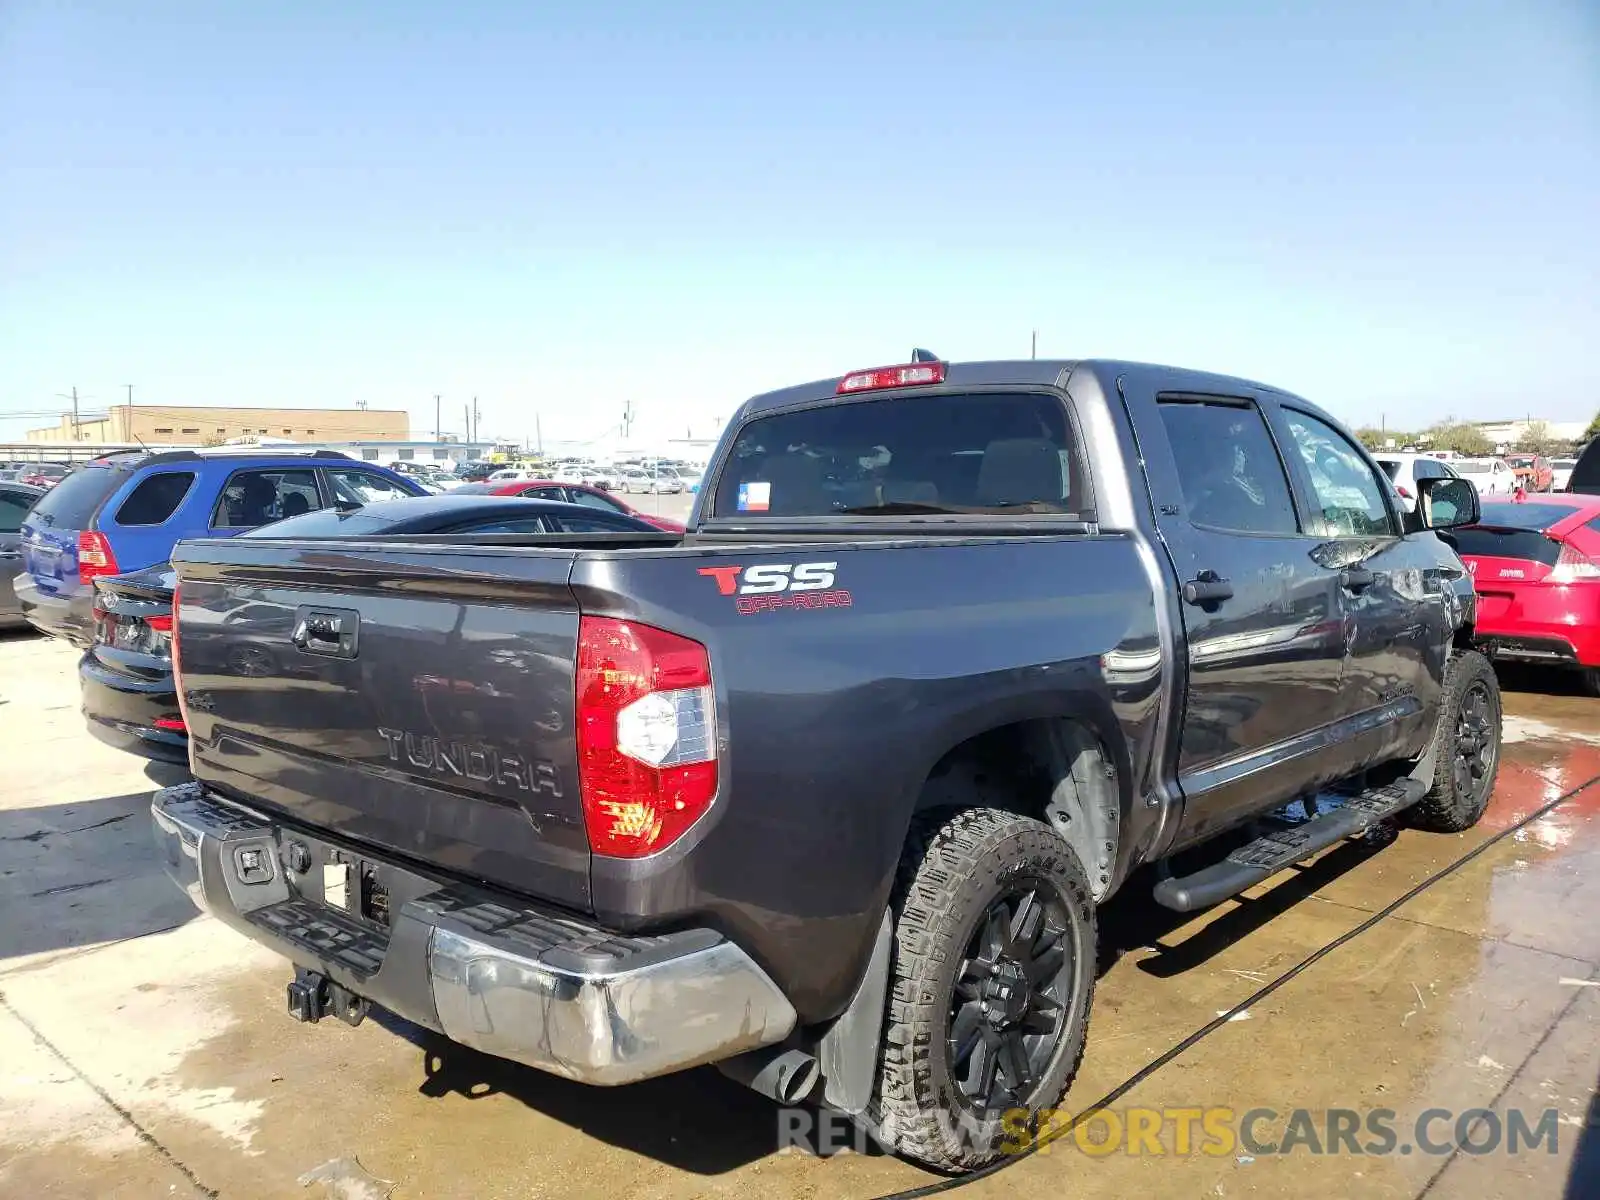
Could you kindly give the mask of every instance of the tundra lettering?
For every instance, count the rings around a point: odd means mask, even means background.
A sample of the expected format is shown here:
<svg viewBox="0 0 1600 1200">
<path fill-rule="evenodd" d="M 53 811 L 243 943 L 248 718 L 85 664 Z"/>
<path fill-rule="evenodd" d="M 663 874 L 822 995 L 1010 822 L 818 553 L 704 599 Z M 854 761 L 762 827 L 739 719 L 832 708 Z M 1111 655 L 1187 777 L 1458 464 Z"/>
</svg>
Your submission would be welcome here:
<svg viewBox="0 0 1600 1200">
<path fill-rule="evenodd" d="M 499 751 L 492 747 L 438 739 L 434 737 L 387 728 L 378 728 L 377 733 L 386 743 L 389 761 L 399 763 L 403 755 L 406 762 L 417 768 L 435 773 L 516 787 L 527 792 L 545 793 L 558 800 L 562 794 L 556 769 L 552 763 L 529 760 L 514 753 Z"/>
</svg>

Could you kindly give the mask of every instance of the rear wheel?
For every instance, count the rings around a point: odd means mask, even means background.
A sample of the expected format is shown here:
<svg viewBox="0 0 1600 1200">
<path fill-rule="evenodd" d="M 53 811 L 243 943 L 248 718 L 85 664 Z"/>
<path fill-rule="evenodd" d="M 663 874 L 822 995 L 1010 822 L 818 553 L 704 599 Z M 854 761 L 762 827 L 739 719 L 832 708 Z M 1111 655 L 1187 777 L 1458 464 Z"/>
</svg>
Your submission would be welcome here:
<svg viewBox="0 0 1600 1200">
<path fill-rule="evenodd" d="M 1588 695 L 1594 697 L 1600 697 L 1600 668 L 1590 667 L 1582 669 L 1580 677 L 1583 690 Z"/>
<path fill-rule="evenodd" d="M 946 1172 L 976 1169 L 999 1158 L 1019 1136 L 1018 1109 L 1031 1113 L 1057 1105 L 1081 1060 L 1093 987 L 1096 940 L 1095 913 L 1083 868 L 1067 842 L 1043 823 L 1000 809 L 931 814 L 912 830 L 897 883 L 895 946 L 882 1059 L 867 1117 L 877 1138 L 896 1152 Z"/>
<path fill-rule="evenodd" d="M 1490 662 L 1479 652 L 1470 651 L 1454 654 L 1448 663 L 1433 747 L 1436 766 L 1433 784 L 1425 798 L 1411 810 L 1414 825 L 1439 832 L 1459 832 L 1474 826 L 1482 816 L 1491 796 L 1500 760 L 1502 711 L 1498 682 Z"/>
</svg>

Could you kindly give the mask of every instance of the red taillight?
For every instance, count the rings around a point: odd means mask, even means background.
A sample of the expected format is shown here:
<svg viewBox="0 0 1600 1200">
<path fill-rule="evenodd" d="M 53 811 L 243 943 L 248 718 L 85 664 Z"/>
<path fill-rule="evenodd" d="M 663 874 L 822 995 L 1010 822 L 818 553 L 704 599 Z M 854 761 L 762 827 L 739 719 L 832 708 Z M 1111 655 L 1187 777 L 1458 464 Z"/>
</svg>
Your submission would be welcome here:
<svg viewBox="0 0 1600 1200">
<path fill-rule="evenodd" d="M 147 616 L 143 618 L 146 625 L 157 632 L 170 635 L 173 631 L 174 623 L 174 618 L 170 615 Z"/>
<path fill-rule="evenodd" d="M 1397 485 L 1397 490 L 1400 496 L 1405 499 L 1408 500 L 1412 499 L 1412 494 L 1404 485 Z"/>
<path fill-rule="evenodd" d="M 580 622 L 575 693 L 579 784 L 588 839 L 594 854 L 633 859 L 660 851 L 679 839 L 710 807 L 718 787 L 715 707 L 707 649 L 698 642 L 641 623 L 586 616 Z"/>
<path fill-rule="evenodd" d="M 80 583 L 89 584 L 97 577 L 118 574 L 119 570 L 115 556 L 109 543 L 104 534 L 91 531 L 83 531 L 78 534 L 78 570 Z"/>
<path fill-rule="evenodd" d="M 937 384 L 943 382 L 946 376 L 946 365 L 942 362 L 921 362 L 854 372 L 843 377 L 837 386 L 836 393 L 843 394 L 880 389 Z"/>
<path fill-rule="evenodd" d="M 187 732 L 186 724 L 182 719 L 162 717 L 153 720 L 153 726 L 159 729 L 176 732 Z"/>
<path fill-rule="evenodd" d="M 1566 543 L 1562 543 L 1556 563 L 1545 578 L 1546 583 L 1569 583 L 1589 581 L 1600 581 L 1600 564 L 1593 559 Z"/>
</svg>

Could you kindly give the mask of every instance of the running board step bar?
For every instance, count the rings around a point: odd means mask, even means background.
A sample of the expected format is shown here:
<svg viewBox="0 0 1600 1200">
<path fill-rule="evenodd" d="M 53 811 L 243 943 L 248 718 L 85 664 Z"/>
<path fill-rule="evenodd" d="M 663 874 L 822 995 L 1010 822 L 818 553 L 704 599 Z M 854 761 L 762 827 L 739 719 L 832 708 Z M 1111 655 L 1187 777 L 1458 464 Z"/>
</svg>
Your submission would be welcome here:
<svg viewBox="0 0 1600 1200">
<path fill-rule="evenodd" d="M 1154 889 L 1155 900 L 1166 908 L 1185 913 L 1201 910 L 1238 894 L 1339 841 L 1362 834 L 1420 801 L 1427 790 L 1419 781 L 1409 778 L 1343 798 L 1340 804 L 1309 819 L 1274 831 L 1233 851 L 1226 858 L 1188 876 L 1163 879 Z"/>
</svg>

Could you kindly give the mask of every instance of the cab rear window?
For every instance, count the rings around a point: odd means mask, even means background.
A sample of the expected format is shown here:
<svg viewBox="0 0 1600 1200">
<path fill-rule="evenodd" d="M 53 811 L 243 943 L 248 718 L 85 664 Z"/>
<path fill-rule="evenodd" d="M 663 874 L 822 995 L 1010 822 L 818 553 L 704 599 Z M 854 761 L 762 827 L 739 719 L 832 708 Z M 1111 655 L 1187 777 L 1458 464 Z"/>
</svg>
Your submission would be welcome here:
<svg viewBox="0 0 1600 1200">
<path fill-rule="evenodd" d="M 1060 400 L 1044 393 L 946 393 L 937 395 L 885 396 L 781 413 L 752 420 L 738 433 L 715 490 L 713 516 L 739 519 L 938 514 L 1047 514 L 1087 520 L 1091 506 L 1072 428 Z"/>
</svg>

